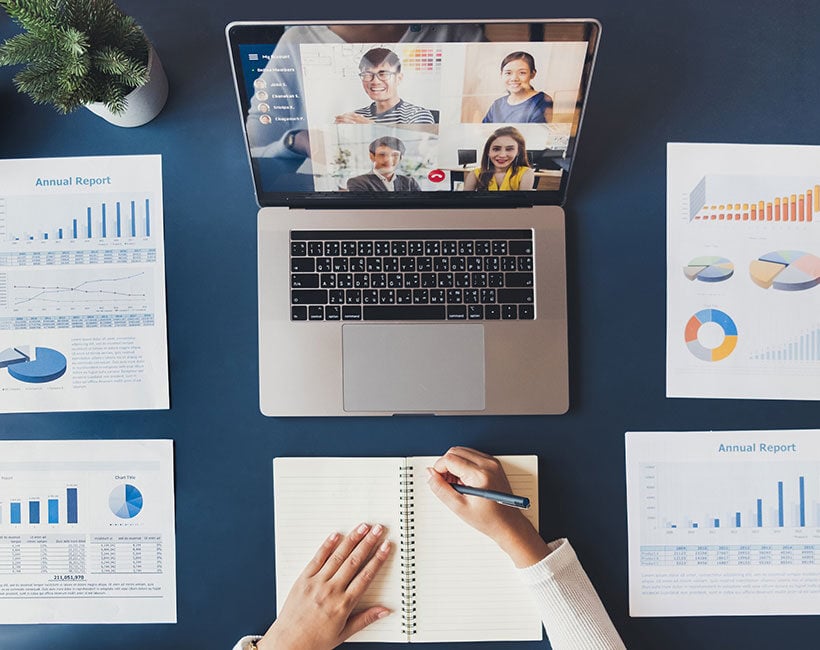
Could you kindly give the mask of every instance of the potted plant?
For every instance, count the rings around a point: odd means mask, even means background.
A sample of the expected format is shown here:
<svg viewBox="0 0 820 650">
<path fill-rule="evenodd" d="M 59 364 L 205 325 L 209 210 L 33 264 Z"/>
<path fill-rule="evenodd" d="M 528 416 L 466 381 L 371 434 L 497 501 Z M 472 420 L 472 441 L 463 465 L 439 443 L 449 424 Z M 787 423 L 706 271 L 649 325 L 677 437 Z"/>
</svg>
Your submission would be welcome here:
<svg viewBox="0 0 820 650">
<path fill-rule="evenodd" d="M 159 114 L 167 99 L 168 83 L 159 58 L 142 30 L 131 17 L 127 16 L 110 0 L 0 0 L 0 5 L 25 31 L 6 40 L 0 47 L 0 65 L 25 65 L 13 78 L 18 90 L 29 95 L 35 103 L 50 104 L 65 115 L 83 105 L 113 124 L 130 127 L 145 124 Z"/>
</svg>

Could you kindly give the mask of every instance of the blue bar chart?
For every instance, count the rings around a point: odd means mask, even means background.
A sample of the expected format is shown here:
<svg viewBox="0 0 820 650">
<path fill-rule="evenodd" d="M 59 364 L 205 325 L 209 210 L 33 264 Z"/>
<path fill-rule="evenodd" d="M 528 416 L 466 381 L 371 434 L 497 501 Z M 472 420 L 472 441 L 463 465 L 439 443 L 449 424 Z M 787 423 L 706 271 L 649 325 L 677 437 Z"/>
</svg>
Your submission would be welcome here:
<svg viewBox="0 0 820 650">
<path fill-rule="evenodd" d="M 8 525 L 12 527 L 17 526 L 44 526 L 62 524 L 79 524 L 78 487 L 66 487 L 59 495 L 51 494 L 40 497 L 10 498 L 8 502 L 9 514 Z M 0 504 L 0 530 L 4 523 L 2 515 L 3 507 Z"/>
<path fill-rule="evenodd" d="M 16 198 L 0 198 L 0 241 L 19 244 L 27 242 L 48 242 L 53 244 L 84 243 L 110 244 L 119 241 L 133 239 L 149 239 L 152 235 L 153 198 L 144 196 L 137 197 L 119 196 L 93 198 L 78 196 L 67 198 L 58 202 L 48 197 L 39 197 L 36 202 L 42 205 L 38 211 L 38 219 L 36 223 L 19 218 L 15 209 Z"/>
</svg>

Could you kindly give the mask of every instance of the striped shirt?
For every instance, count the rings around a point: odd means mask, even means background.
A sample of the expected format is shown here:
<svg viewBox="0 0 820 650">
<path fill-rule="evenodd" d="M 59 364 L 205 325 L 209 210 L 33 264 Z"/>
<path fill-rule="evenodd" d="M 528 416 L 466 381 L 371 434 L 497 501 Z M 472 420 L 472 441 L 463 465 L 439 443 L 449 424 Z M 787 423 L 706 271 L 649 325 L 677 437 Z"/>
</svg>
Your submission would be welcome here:
<svg viewBox="0 0 820 650">
<path fill-rule="evenodd" d="M 425 108 L 411 104 L 400 99 L 396 105 L 382 113 L 376 113 L 376 106 L 375 102 L 369 106 L 355 110 L 356 114 L 362 115 L 372 120 L 376 123 L 397 124 L 434 124 L 435 120 L 431 111 Z"/>
</svg>

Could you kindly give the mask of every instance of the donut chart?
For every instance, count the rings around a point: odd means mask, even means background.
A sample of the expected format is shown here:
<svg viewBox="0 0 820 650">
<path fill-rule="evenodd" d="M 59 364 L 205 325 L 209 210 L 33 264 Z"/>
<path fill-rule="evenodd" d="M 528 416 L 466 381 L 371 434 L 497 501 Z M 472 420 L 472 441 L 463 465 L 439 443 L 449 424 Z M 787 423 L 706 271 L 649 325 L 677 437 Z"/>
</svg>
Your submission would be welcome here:
<svg viewBox="0 0 820 650">
<path fill-rule="evenodd" d="M 812 288 L 820 283 L 820 258 L 807 252 L 791 250 L 781 250 L 768 253 L 751 262 L 749 270 L 752 281 L 759 286 L 765 289 L 771 288 L 784 291 L 800 291 Z"/>
<path fill-rule="evenodd" d="M 697 280 L 704 282 L 719 282 L 730 279 L 734 272 L 734 265 L 728 258 L 717 256 L 702 256 L 692 259 L 683 269 L 684 275 L 691 281 Z"/>
<path fill-rule="evenodd" d="M 736 324 L 725 312 L 715 309 L 704 309 L 694 314 L 686 324 L 684 338 L 689 351 L 696 357 L 702 360 L 712 362 L 719 361 L 729 356 L 736 347 L 738 337 Z M 707 347 L 700 342 L 698 335 L 702 327 L 712 322 L 723 330 L 723 340 L 715 347 Z"/>
</svg>

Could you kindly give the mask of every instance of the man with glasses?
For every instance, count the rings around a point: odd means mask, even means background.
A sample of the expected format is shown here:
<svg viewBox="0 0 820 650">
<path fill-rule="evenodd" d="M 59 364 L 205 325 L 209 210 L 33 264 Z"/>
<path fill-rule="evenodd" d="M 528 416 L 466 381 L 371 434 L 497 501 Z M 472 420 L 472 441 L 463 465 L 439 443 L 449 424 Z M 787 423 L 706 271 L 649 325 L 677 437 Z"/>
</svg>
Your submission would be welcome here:
<svg viewBox="0 0 820 650">
<path fill-rule="evenodd" d="M 361 192 L 384 191 L 400 192 L 413 191 L 420 191 L 420 187 L 414 178 L 396 173 L 406 149 L 404 143 L 398 138 L 390 136 L 385 136 L 372 141 L 369 146 L 370 159 L 373 164 L 372 172 L 351 178 L 347 182 L 348 191 Z"/>
<path fill-rule="evenodd" d="M 373 48 L 364 54 L 359 65 L 359 74 L 364 92 L 374 101 L 368 106 L 336 116 L 335 123 L 360 124 L 434 124 L 436 120 L 430 110 L 407 102 L 400 97 L 398 87 L 403 78 L 400 59 L 394 52 L 386 48 Z"/>
</svg>

